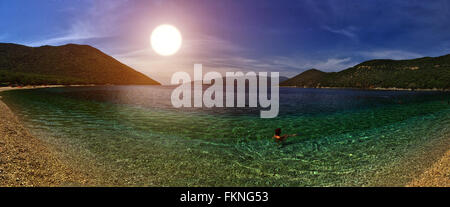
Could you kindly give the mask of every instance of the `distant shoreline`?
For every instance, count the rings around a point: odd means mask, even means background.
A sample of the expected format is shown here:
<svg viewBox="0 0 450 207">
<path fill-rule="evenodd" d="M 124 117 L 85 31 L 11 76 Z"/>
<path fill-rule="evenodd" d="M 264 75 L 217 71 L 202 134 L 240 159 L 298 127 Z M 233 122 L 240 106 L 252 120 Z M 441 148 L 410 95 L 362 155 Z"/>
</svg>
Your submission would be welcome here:
<svg viewBox="0 0 450 207">
<path fill-rule="evenodd" d="M 343 89 L 364 90 L 385 91 L 434 91 L 449 92 L 450 90 L 450 89 L 439 89 L 435 88 L 431 89 L 418 89 L 396 88 L 394 87 L 390 88 L 383 88 L 379 87 L 375 88 L 363 88 L 341 87 L 309 87 L 287 86 L 281 86 L 279 87 L 288 88 L 305 88 L 312 89 Z M 20 86 L 14 87 L 10 86 L 0 87 L 0 92 L 5 91 L 11 90 L 32 89 L 46 88 L 73 87 L 94 86 L 109 86 L 107 85 L 85 84 L 87 85 L 47 85 L 25 86 Z M 160 85 L 163 86 L 174 86 L 172 85 Z M 118 86 L 116 85 L 111 85 L 114 86 Z"/>
<path fill-rule="evenodd" d="M 371 90 L 378 91 L 376 90 L 393 91 L 439 91 L 446 92 L 450 91 L 450 89 L 440 89 L 436 88 L 428 89 L 417 89 L 399 88 L 392 87 L 390 88 L 383 88 L 379 87 L 375 88 L 362 88 L 344 87 L 308 87 L 290 86 L 281 86 L 279 87 L 292 88 L 301 88 L 320 89 L 345 89 L 364 90 Z"/>
<path fill-rule="evenodd" d="M 13 86 L 0 87 L 0 92 L 4 91 L 13 90 L 31 89 L 47 88 L 51 88 L 68 87 L 74 87 L 91 86 L 96 86 L 94 85 L 38 85 L 34 86 L 23 86 L 11 87 Z"/>
</svg>

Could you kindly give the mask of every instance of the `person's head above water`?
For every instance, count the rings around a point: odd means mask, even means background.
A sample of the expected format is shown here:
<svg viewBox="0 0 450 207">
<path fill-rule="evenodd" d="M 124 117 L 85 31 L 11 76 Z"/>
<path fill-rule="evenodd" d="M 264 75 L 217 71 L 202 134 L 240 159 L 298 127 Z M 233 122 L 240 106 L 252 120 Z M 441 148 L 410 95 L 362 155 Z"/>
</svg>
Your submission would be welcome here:
<svg viewBox="0 0 450 207">
<path fill-rule="evenodd" d="M 276 130 L 275 128 L 275 135 L 280 136 L 281 134 L 281 128 L 277 128 Z"/>
</svg>

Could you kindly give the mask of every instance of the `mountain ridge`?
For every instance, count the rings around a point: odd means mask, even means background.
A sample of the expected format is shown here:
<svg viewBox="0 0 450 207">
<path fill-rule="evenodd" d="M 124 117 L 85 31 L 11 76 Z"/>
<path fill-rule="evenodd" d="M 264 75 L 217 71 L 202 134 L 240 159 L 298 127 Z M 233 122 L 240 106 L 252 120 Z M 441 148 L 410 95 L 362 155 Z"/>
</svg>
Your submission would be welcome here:
<svg viewBox="0 0 450 207">
<path fill-rule="evenodd" d="M 11 43 L 0 43 L 0 82 L 2 85 L 15 84 L 25 85 L 56 84 L 61 84 L 65 85 L 72 84 L 94 84 L 133 85 L 160 85 L 160 83 L 122 63 L 98 49 L 89 45 L 68 44 L 59 46 L 51 46 L 47 45 L 38 47 L 30 47 L 23 45 Z"/>
<path fill-rule="evenodd" d="M 450 54 L 437 57 L 427 57 L 405 60 L 377 59 L 365 61 L 352 67 L 336 72 L 325 72 L 315 69 L 307 70 L 288 80 L 281 82 L 279 86 L 289 86 L 313 88 L 329 87 L 344 88 L 360 88 L 364 89 L 379 88 L 425 89 L 450 89 Z"/>
</svg>

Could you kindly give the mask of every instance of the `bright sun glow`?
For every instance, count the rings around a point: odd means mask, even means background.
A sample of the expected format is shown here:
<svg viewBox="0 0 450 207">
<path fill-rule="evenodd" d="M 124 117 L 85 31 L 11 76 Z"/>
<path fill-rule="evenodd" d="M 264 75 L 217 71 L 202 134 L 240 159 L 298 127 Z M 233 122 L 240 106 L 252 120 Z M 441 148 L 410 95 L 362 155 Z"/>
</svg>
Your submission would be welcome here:
<svg viewBox="0 0 450 207">
<path fill-rule="evenodd" d="M 178 29 L 171 25 L 160 25 L 154 29 L 151 35 L 151 45 L 154 51 L 159 54 L 165 56 L 173 55 L 174 54 L 180 49 L 182 42 L 182 38 L 181 34 Z"/>
</svg>

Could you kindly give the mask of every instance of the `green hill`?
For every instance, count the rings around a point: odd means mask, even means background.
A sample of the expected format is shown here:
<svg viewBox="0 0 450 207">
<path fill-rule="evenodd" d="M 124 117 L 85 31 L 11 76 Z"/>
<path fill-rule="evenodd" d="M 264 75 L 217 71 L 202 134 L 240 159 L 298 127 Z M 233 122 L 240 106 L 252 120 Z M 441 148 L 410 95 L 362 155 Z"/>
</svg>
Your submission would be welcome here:
<svg viewBox="0 0 450 207">
<path fill-rule="evenodd" d="M 429 57 L 407 60 L 373 60 L 367 61 L 350 68 L 337 72 L 331 72 L 327 73 L 314 69 L 308 70 L 290 79 L 279 84 L 282 86 L 310 87 L 337 87 L 360 88 L 383 88 L 430 89 L 434 88 L 441 89 L 450 89 L 450 55 L 436 57 Z"/>
<path fill-rule="evenodd" d="M 52 46 L 30 47 L 14 44 L 0 43 L 0 85 L 7 85 L 13 84 L 26 85 L 57 84 L 104 84 L 127 85 L 159 85 L 161 84 L 143 74 L 136 71 L 93 47 L 86 45 L 69 44 L 61 46 Z"/>
</svg>

